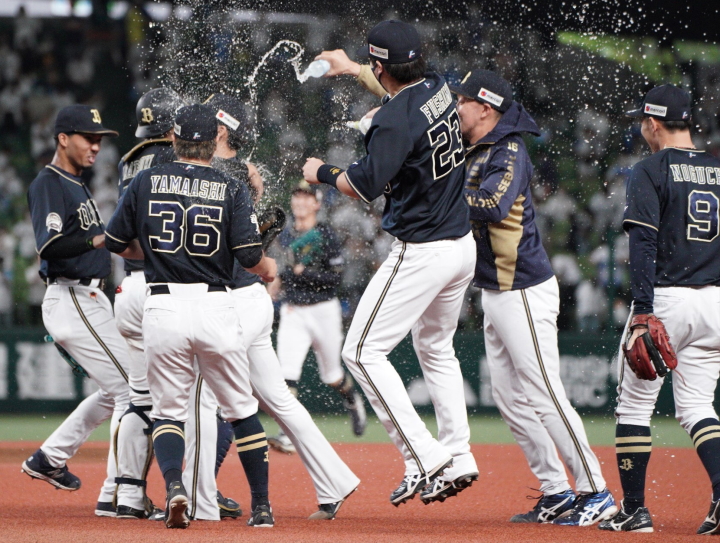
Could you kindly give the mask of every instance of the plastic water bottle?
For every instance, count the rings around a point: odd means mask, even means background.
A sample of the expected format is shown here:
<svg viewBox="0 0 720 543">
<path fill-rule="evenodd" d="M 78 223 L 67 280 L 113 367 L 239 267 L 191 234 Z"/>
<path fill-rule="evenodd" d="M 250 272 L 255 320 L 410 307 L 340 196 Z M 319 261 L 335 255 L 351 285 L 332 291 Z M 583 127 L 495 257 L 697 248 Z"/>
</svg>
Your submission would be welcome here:
<svg viewBox="0 0 720 543">
<path fill-rule="evenodd" d="M 322 59 L 320 60 L 316 60 L 309 64 L 307 68 L 301 76 L 301 81 L 304 82 L 310 77 L 318 78 L 323 76 L 325 74 L 330 70 L 330 63 L 327 61 Z"/>
</svg>

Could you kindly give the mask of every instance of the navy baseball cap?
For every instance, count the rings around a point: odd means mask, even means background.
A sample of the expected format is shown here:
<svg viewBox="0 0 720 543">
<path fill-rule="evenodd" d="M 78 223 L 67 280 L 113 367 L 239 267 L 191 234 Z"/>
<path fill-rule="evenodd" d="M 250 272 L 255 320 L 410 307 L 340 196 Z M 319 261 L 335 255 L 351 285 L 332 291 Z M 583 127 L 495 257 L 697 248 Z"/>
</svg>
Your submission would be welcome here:
<svg viewBox="0 0 720 543">
<path fill-rule="evenodd" d="M 64 107 L 58 113 L 55 123 L 54 131 L 55 137 L 61 133 L 70 134 L 78 133 L 81 134 L 96 134 L 113 137 L 118 137 L 118 132 L 108 129 L 103 126 L 99 110 L 86 105 L 77 104 Z"/>
<path fill-rule="evenodd" d="M 175 117 L 174 124 L 174 131 L 175 137 L 186 141 L 199 142 L 204 142 L 213 140 L 217 137 L 218 127 L 213 109 L 206 105 L 200 104 L 193 104 L 179 109 Z"/>
<path fill-rule="evenodd" d="M 644 97 L 641 107 L 626 113 L 627 116 L 639 118 L 639 117 L 650 116 L 665 121 L 684 121 L 689 119 L 691 114 L 691 98 L 689 93 L 683 89 L 671 84 L 667 84 L 651 89 Z"/>
<path fill-rule="evenodd" d="M 217 93 L 210 96 L 204 103 L 212 109 L 215 113 L 215 118 L 233 131 L 243 133 L 248 124 L 244 106 L 240 100 L 232 96 L 220 93 Z"/>
<path fill-rule="evenodd" d="M 358 57 L 368 57 L 386 64 L 397 64 L 410 62 L 422 56 L 422 45 L 418 32 L 413 26 L 398 20 L 387 20 L 376 25 L 368 34 L 368 43 L 357 51 Z"/>
<path fill-rule="evenodd" d="M 498 111 L 502 113 L 508 110 L 513 100 L 513 93 L 511 84 L 494 72 L 482 69 L 469 71 L 458 86 L 449 86 L 450 90 L 454 93 L 477 101 L 482 103 L 486 103 Z"/>
</svg>

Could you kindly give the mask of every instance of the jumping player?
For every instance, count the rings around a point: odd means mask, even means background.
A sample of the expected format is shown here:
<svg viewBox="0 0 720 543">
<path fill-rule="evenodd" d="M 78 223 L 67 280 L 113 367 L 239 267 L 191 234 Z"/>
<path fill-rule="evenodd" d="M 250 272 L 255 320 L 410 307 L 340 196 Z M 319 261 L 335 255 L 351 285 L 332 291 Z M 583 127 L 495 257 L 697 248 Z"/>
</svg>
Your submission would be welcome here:
<svg viewBox="0 0 720 543">
<path fill-rule="evenodd" d="M 228 287 L 232 278 L 233 256 L 243 265 L 268 280 L 274 279 L 276 269 L 274 261 L 263 256 L 255 217 L 247 188 L 208 166 L 215 148 L 217 125 L 212 109 L 201 105 L 183 107 L 177 114 L 174 124 L 174 149 L 178 160 L 140 173 L 129 186 L 109 224 L 108 249 L 130 258 L 145 256 L 145 273 L 151 294 L 145 305 L 143 331 L 148 367 L 148 380 L 152 398 L 153 440 L 158 462 L 167 486 L 166 527 L 185 528 L 190 524 L 187 515 L 188 497 L 182 482 L 182 467 L 184 451 L 184 424 L 188 415 L 189 391 L 196 379 L 192 358 L 215 393 L 225 415 L 233 426 L 238 450 L 252 493 L 252 511 L 248 525 L 272 528 L 274 521 L 268 498 L 267 440 L 257 415 L 257 402 L 251 395 L 247 357 L 234 306 Z"/>
<path fill-rule="evenodd" d="M 340 283 L 343 261 L 340 242 L 330 226 L 317 220 L 320 204 L 314 187 L 304 183 L 292 191 L 291 206 L 294 222 L 281 233 L 277 239 L 285 257 L 285 264 L 270 288 L 275 297 L 282 288 L 283 294 L 277 338 L 277 351 L 285 381 L 296 396 L 307 352 L 312 347 L 315 354 L 322 382 L 338 392 L 350 417 L 355 436 L 363 435 L 367 422 L 363 399 L 356 389 L 352 378 L 341 366 L 342 334 L 342 310 L 336 291 Z M 295 447 L 282 430 L 279 435 L 269 439 L 270 446 L 284 453 L 295 453 Z"/>
<path fill-rule="evenodd" d="M 28 190 L 28 202 L 41 263 L 40 274 L 47 284 L 43 305 L 43 322 L 50 335 L 78 362 L 101 389 L 86 398 L 32 456 L 23 462 L 22 469 L 31 477 L 45 480 L 61 490 L 78 490 L 81 480 L 69 471 L 66 464 L 96 427 L 112 416 L 107 476 L 99 497 L 95 512 L 99 516 L 115 516 L 113 497 L 115 491 L 116 461 L 114 437 L 118 422 L 127 407 L 129 399 L 128 377 L 129 359 L 125 342 L 118 332 L 110 303 L 102 290 L 103 279 L 110 274 L 110 254 L 105 248 L 104 224 L 88 188 L 80 177 L 83 170 L 93 166 L 104 136 L 117 137 L 118 133 L 103 127 L 99 111 L 83 104 L 64 107 L 58 114 L 55 125 L 56 152 L 51 163 L 40 172 Z M 146 437 L 140 432 L 130 437 L 136 446 L 141 446 Z"/>
<path fill-rule="evenodd" d="M 396 506 L 414 497 L 423 487 L 431 491 L 437 477 L 443 473 L 455 482 L 455 487 L 467 487 L 479 476 L 469 445 L 469 432 L 462 377 L 452 342 L 464 295 L 475 267 L 475 250 L 469 223 L 469 210 L 463 197 L 464 161 L 459 122 L 446 81 L 435 72 L 427 72 L 419 35 L 413 26 L 394 20 L 380 23 L 370 31 L 367 46 L 359 53 L 369 56 L 374 76 L 390 96 L 375 115 L 365 140 L 368 155 L 344 170 L 310 157 L 302 170 L 307 182 L 329 184 L 348 196 L 359 198 L 368 203 L 384 194 L 386 201 L 382 222 L 383 228 L 397 238 L 388 257 L 371 280 L 357 308 L 343 348 L 343 357 L 405 461 L 405 476 L 389 500 Z M 434 439 L 415 410 L 397 372 L 390 363 L 387 356 L 409 331 L 435 407 L 440 431 L 440 441 Z"/>
<path fill-rule="evenodd" d="M 706 535 L 720 533 L 720 423 L 713 407 L 714 394 L 720 370 L 720 312 L 720 273 L 717 266 L 720 261 L 720 161 L 695 147 L 691 137 L 691 98 L 686 91 L 669 84 L 654 88 L 647 93 L 640 109 L 628 112 L 628 116 L 641 118 L 641 132 L 653 154 L 635 165 L 628 182 L 623 226 L 630 238 L 630 267 L 633 301 L 631 320 L 653 313 L 664 325 L 677 355 L 677 375 L 672 380 L 677 419 L 691 437 L 712 484 L 712 498 L 709 513 L 696 533 Z M 616 410 L 616 454 L 624 497 L 621 510 L 612 518 L 600 524 L 600 529 L 613 531 L 653 532 L 652 519 L 645 505 L 644 487 L 652 446 L 650 420 L 664 378 L 643 381 L 631 371 L 622 353 L 619 362 L 618 402 Z M 623 336 L 629 348 L 648 328 L 629 323 Z"/>
<path fill-rule="evenodd" d="M 543 495 L 530 512 L 513 516 L 510 522 L 534 522 L 586 526 L 613 515 L 617 509 L 603 477 L 599 463 L 588 442 L 582 421 L 568 400 L 561 380 L 556 324 L 559 307 L 558 285 L 535 223 L 531 192 L 532 166 L 522 138 L 523 133 L 539 135 L 538 127 L 523 106 L 513 100 L 511 84 L 489 70 L 473 70 L 467 74 L 460 85 L 451 89 L 458 97 L 457 109 L 466 146 L 466 194 L 477 251 L 474 285 L 481 288 L 487 361 L 491 376 L 493 398 L 540 483 Z M 578 496 L 570 488 L 564 467 L 558 457 L 558 450 L 575 478 Z"/>
</svg>

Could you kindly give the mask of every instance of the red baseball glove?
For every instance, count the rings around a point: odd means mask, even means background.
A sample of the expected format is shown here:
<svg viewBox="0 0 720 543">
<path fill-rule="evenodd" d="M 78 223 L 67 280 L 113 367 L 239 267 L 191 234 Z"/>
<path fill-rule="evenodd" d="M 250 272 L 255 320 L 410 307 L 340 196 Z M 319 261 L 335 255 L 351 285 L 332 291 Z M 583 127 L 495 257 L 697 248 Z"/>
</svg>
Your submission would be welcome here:
<svg viewBox="0 0 720 543">
<path fill-rule="evenodd" d="M 677 367 L 677 358 L 674 350 L 670 342 L 668 334 L 661 320 L 652 314 L 640 314 L 632 318 L 628 335 L 628 342 L 635 328 L 644 328 L 648 330 L 640 335 L 629 350 L 626 344 L 622 346 L 624 354 L 630 367 L 638 378 L 646 380 L 655 380 L 658 375 L 662 377 Z"/>
</svg>

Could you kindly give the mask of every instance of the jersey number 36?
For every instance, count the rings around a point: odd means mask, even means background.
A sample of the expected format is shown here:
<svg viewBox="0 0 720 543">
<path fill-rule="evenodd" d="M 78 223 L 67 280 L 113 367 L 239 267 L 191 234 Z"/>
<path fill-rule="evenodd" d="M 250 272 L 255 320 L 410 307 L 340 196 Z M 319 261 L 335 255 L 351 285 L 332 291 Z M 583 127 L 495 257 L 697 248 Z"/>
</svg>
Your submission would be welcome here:
<svg viewBox="0 0 720 543">
<path fill-rule="evenodd" d="M 160 235 L 149 235 L 149 242 L 153 251 L 169 253 L 176 253 L 182 246 L 191 256 L 209 257 L 216 253 L 220 246 L 220 231 L 211 223 L 221 223 L 223 208 L 218 206 L 193 205 L 186 209 L 178 202 L 166 201 L 149 201 L 149 217 L 162 217 L 162 231 Z"/>
</svg>

